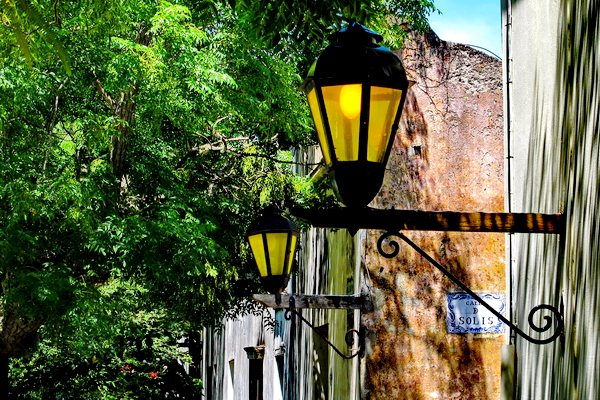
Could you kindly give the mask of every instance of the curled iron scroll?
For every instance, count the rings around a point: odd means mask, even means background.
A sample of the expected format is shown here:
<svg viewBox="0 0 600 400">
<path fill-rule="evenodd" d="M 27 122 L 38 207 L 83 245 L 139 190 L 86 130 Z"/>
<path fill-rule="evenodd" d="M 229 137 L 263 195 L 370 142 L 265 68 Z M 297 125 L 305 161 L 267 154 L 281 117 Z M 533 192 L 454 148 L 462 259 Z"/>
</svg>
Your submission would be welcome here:
<svg viewBox="0 0 600 400">
<path fill-rule="evenodd" d="M 544 304 L 540 304 L 531 310 L 528 316 L 528 323 L 531 328 L 540 333 L 545 332 L 550 330 L 553 324 L 553 317 L 546 315 L 542 318 L 547 322 L 542 326 L 537 326 L 533 320 L 534 314 L 538 311 L 544 309 L 550 311 L 553 315 L 558 324 L 556 329 L 552 336 L 542 341 L 538 341 L 530 340 L 531 342 L 539 344 L 544 344 L 552 342 L 562 334 L 564 329 L 564 321 L 562 313 L 556 308 L 550 305 Z M 520 332 L 517 328 L 517 332 Z"/>
<path fill-rule="evenodd" d="M 393 258 L 399 253 L 400 247 L 398 243 L 392 240 L 387 245 L 393 248 L 391 252 L 386 252 L 382 249 L 384 240 L 391 236 L 396 236 L 404 241 L 457 285 L 522 337 L 528 341 L 535 344 L 547 344 L 552 342 L 558 338 L 564 331 L 564 320 L 562 312 L 555 307 L 547 304 L 541 304 L 535 307 L 529 312 L 528 319 L 528 323 L 531 328 L 537 332 L 541 333 L 549 331 L 554 325 L 555 329 L 551 336 L 545 339 L 535 339 L 527 334 L 511 322 L 469 288 L 439 263 L 413 242 L 400 232 L 389 231 L 384 233 L 378 240 L 377 245 L 378 252 L 384 257 L 389 258 Z M 537 325 L 534 321 L 534 315 L 541 310 L 547 310 L 551 312 L 552 316 L 546 315 L 542 317 L 546 323 L 542 326 Z M 556 321 L 556 325 L 553 324 L 553 320 Z"/>
<path fill-rule="evenodd" d="M 320 337 L 339 355 L 345 359 L 351 359 L 362 353 L 363 343 L 363 334 L 359 330 L 351 329 L 346 332 L 345 339 L 348 346 L 352 346 L 354 343 L 353 335 L 356 335 L 359 340 L 359 346 L 350 356 L 343 353 L 331 343 L 327 337 L 318 329 L 314 326 L 295 309 L 295 300 L 293 296 L 291 296 L 289 302 L 289 308 L 285 311 L 284 316 L 285 320 L 290 320 L 297 315 L 300 319 L 305 323 Z"/>
<path fill-rule="evenodd" d="M 400 245 L 396 241 L 392 240 L 388 242 L 387 246 L 392 248 L 392 252 L 386 252 L 383 248 L 383 244 L 386 239 L 391 236 L 398 236 L 398 233 L 392 232 L 386 232 L 379 237 L 377 244 L 377 249 L 380 255 L 386 258 L 392 258 L 396 257 L 399 253 L 400 249 Z"/>
</svg>

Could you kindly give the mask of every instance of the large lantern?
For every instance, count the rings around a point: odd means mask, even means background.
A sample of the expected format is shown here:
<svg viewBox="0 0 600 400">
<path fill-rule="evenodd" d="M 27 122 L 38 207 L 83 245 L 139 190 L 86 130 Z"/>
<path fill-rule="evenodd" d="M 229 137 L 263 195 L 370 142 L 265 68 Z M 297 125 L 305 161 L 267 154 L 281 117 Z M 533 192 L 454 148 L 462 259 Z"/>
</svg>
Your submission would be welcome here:
<svg viewBox="0 0 600 400">
<path fill-rule="evenodd" d="M 264 210 L 262 216 L 248 227 L 246 234 L 252 250 L 259 272 L 263 286 L 269 293 L 279 294 L 286 288 L 290 275 L 299 233 L 298 229 L 292 221 L 282 216 L 281 211 L 275 207 L 271 206 Z"/>
<path fill-rule="evenodd" d="M 356 22 L 331 36 L 331 43 L 312 66 L 306 79 L 301 88 L 306 94 L 318 135 L 325 162 L 331 170 L 335 191 L 342 202 L 348 206 L 364 207 L 376 196 L 382 184 L 386 165 L 390 153 L 409 84 L 402 63 L 398 56 L 388 49 L 377 44 L 382 40 L 381 36 Z"/>
</svg>

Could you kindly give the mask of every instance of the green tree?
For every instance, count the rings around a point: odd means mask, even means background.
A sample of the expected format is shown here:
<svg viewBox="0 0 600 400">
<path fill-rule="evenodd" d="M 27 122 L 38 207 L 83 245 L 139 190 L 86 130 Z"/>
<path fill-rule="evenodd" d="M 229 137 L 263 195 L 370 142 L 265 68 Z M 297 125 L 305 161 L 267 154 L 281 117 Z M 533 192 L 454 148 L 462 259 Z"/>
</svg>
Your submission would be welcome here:
<svg viewBox="0 0 600 400">
<path fill-rule="evenodd" d="M 297 179 L 290 172 L 289 148 L 312 142 L 312 125 L 301 94 L 296 89 L 310 61 L 322 45 L 304 39 L 323 36 L 345 20 L 372 21 L 387 30 L 397 26 L 393 16 L 421 21 L 432 5 L 425 1 L 359 2 L 338 0 L 325 7 L 319 1 L 294 3 L 269 1 L 172 3 L 147 0 L 38 2 L 22 0 L 1 0 L 0 74 L 0 386 L 5 387 L 9 359 L 23 355 L 34 346 L 42 325 L 47 344 L 67 339 L 74 329 L 71 317 L 97 319 L 95 302 L 110 310 L 110 299 L 100 296 L 107 285 L 123 291 L 145 311 L 161 310 L 161 321 L 194 321 L 190 329 L 214 323 L 232 309 L 245 312 L 244 296 L 258 287 L 242 234 L 264 203 L 293 198 Z M 275 18 L 267 26 L 259 16 L 262 10 Z M 96 349 L 94 357 L 114 360 Z M 138 287 L 134 297 L 128 286 Z M 120 329 L 130 323 L 126 317 Z"/>
<path fill-rule="evenodd" d="M 198 398 L 202 387 L 201 381 L 185 371 L 186 366 L 193 371 L 199 361 L 198 336 L 190 334 L 191 324 L 179 321 L 165 309 L 148 310 L 141 300 L 145 290 L 143 286 L 110 280 L 100 287 L 93 301 L 82 302 L 69 311 L 63 320 L 63 325 L 68 328 L 69 334 L 62 340 L 40 339 L 37 351 L 28 357 L 22 357 L 15 360 L 11 372 L 13 383 L 12 388 L 5 388 L 4 394 L 11 398 L 46 399 L 74 398 L 79 399 L 163 399 L 167 397 Z M 40 330 L 42 337 L 54 337 L 56 332 L 47 332 L 48 326 L 43 326 Z M 178 342 L 186 341 L 184 346 L 192 350 L 184 354 L 179 347 Z"/>
</svg>

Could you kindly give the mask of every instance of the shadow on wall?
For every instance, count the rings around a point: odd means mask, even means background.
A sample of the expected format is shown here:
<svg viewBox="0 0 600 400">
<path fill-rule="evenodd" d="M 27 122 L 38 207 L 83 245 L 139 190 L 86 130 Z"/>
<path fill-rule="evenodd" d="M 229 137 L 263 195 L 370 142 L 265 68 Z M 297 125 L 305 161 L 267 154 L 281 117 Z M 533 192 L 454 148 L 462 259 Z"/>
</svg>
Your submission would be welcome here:
<svg viewBox="0 0 600 400">
<path fill-rule="evenodd" d="M 548 86 L 535 77 L 534 119 L 531 123 L 531 138 L 524 192 L 524 209 L 534 212 L 564 212 L 567 218 L 566 233 L 562 239 L 532 235 L 522 238 L 517 261 L 516 281 L 517 321 L 526 321 L 529 310 L 538 303 L 547 303 L 558 307 L 562 299 L 565 307 L 565 334 L 563 344 L 537 346 L 518 339 L 519 366 L 517 372 L 519 399 L 600 399 L 600 365 L 597 361 L 597 352 L 600 347 L 600 319 L 597 314 L 600 298 L 600 175 L 600 20 L 600 2 L 596 0 L 562 0 L 559 7 L 558 44 L 554 93 L 547 93 Z"/>
<path fill-rule="evenodd" d="M 489 360 L 489 353 L 494 351 L 495 339 L 476 337 L 472 335 L 452 335 L 446 333 L 446 294 L 449 287 L 447 280 L 440 272 L 405 245 L 401 244 L 402 251 L 397 258 L 388 262 L 380 260 L 369 263 L 372 268 L 376 262 L 377 268 L 371 270 L 374 297 L 386 300 L 377 306 L 378 310 L 368 325 L 372 347 L 369 351 L 366 374 L 369 379 L 372 400 L 388 397 L 412 400 L 422 400 L 434 398 L 453 399 L 495 399 L 494 393 L 498 385 L 493 382 L 494 377 L 484 366 Z M 409 232 L 409 236 L 423 245 L 430 254 L 438 254 L 435 244 L 444 242 L 444 234 L 438 236 L 427 233 Z M 465 278 L 466 282 L 477 285 L 462 268 L 469 256 L 468 252 L 460 255 L 465 258 L 457 264 L 454 254 L 446 258 L 445 265 Z M 462 238 L 455 236 L 451 241 L 460 243 Z M 374 248 L 367 248 L 367 254 L 373 254 Z"/>
<path fill-rule="evenodd" d="M 371 206 L 382 209 L 478 211 L 503 211 L 503 191 L 502 74 L 500 61 L 467 46 L 442 42 L 432 33 L 421 38 L 413 36 L 402 51 L 402 58 L 410 80 L 417 82 L 409 92 L 382 189 Z M 365 367 L 367 398 L 371 400 L 396 398 L 409 400 L 444 399 L 477 400 L 497 399 L 499 395 L 500 348 L 503 337 L 447 333 L 447 293 L 458 290 L 444 275 L 402 242 L 399 255 L 392 259 L 382 258 L 375 248 L 381 232 L 369 231 L 366 242 L 365 259 L 375 304 L 374 311 L 365 315 L 363 320 L 368 333 Z M 413 232 L 405 234 L 475 291 L 504 292 L 504 234 L 475 234 L 451 232 Z"/>
</svg>

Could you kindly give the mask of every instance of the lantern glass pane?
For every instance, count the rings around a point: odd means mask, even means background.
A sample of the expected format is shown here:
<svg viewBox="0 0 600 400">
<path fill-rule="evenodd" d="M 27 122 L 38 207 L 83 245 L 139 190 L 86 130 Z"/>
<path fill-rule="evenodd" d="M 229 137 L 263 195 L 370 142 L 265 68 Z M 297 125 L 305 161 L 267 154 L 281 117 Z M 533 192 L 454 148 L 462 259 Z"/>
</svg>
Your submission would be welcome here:
<svg viewBox="0 0 600 400">
<path fill-rule="evenodd" d="M 291 273 L 291 270 L 294 258 L 295 251 L 298 237 L 294 235 L 292 235 L 291 240 L 290 251 L 290 255 L 287 264 L 287 269 L 286 273 L 289 274 Z"/>
<path fill-rule="evenodd" d="M 317 99 L 316 90 L 313 88 L 307 95 L 309 105 L 315 125 L 317 132 L 319 141 L 323 155 L 326 164 L 331 164 L 331 159 L 329 147 L 328 142 L 325 135 L 322 116 L 320 110 Z"/>
<path fill-rule="evenodd" d="M 281 233 L 266 233 L 271 269 L 271 275 L 275 276 L 284 274 L 285 263 L 286 259 L 286 254 L 289 232 L 285 232 Z"/>
<path fill-rule="evenodd" d="M 370 93 L 370 107 L 368 137 L 367 161 L 382 163 L 384 160 L 393 125 L 399 106 L 403 90 L 373 86 Z"/>
<path fill-rule="evenodd" d="M 327 86 L 322 87 L 322 92 L 336 157 L 337 161 L 354 161 L 358 160 L 361 102 L 362 84 L 345 85 Z"/>
<path fill-rule="evenodd" d="M 248 236 L 248 239 L 261 277 L 264 277 L 268 275 L 267 270 L 266 256 L 265 256 L 263 240 L 263 235 L 259 233 L 254 235 Z"/>
</svg>

